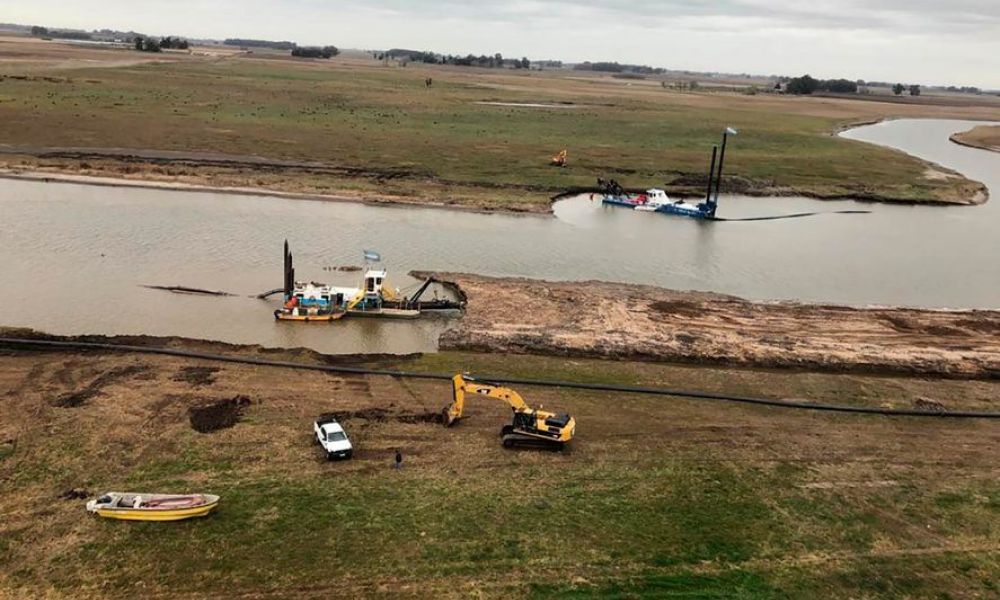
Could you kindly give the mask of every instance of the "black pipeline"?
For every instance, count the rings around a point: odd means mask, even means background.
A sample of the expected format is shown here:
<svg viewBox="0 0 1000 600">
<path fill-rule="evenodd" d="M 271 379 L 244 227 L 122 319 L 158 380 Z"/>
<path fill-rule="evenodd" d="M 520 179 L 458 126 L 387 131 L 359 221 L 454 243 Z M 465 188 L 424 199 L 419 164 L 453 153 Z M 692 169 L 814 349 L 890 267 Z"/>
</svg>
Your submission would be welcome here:
<svg viewBox="0 0 1000 600">
<path fill-rule="evenodd" d="M 995 419 L 1000 418 L 1000 412 L 966 411 L 941 411 L 906 409 L 888 409 L 795 401 L 731 395 L 696 391 L 607 384 L 595 384 L 565 381 L 483 376 L 476 375 L 478 380 L 509 384 L 666 396 L 700 400 L 730 402 L 778 408 L 871 415 L 949 418 L 974 418 Z M 293 369 L 363 375 L 379 375 L 392 377 L 449 381 L 453 378 L 451 374 L 437 374 L 343 366 L 319 365 L 208 353 L 170 348 L 138 346 L 104 343 L 51 340 L 40 340 L 0 337 L 0 345 L 45 348 L 100 350 L 173 356 L 220 362 Z"/>
</svg>

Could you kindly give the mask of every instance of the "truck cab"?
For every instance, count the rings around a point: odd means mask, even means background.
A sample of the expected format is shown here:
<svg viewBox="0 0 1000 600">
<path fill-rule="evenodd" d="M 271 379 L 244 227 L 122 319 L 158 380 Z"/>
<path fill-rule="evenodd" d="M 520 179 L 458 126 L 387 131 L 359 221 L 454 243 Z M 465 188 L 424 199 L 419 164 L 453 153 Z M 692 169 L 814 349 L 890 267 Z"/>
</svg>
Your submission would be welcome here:
<svg viewBox="0 0 1000 600">
<path fill-rule="evenodd" d="M 325 417 L 317 420 L 314 424 L 314 430 L 317 441 L 323 450 L 328 460 L 347 459 L 351 458 L 353 451 L 352 445 L 346 433 L 341 425 L 333 417 Z"/>
</svg>

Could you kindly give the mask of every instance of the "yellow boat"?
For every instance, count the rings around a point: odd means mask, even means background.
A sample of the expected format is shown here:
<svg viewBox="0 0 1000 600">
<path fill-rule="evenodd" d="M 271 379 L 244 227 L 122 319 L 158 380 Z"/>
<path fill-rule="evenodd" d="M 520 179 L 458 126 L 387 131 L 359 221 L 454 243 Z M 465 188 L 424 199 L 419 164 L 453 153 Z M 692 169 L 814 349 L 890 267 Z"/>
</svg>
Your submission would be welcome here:
<svg viewBox="0 0 1000 600">
<path fill-rule="evenodd" d="M 155 521 L 174 521 L 206 516 L 219 505 L 220 496 L 208 494 L 154 494 L 109 492 L 96 499 L 88 501 L 86 505 L 87 510 L 101 517 L 126 520 Z"/>
</svg>

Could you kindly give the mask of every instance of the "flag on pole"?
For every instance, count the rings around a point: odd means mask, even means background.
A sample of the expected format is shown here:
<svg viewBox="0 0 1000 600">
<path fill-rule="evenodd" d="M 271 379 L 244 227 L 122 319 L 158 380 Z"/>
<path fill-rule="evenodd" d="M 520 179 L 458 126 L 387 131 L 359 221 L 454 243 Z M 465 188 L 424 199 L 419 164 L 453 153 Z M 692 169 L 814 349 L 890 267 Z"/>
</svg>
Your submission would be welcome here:
<svg viewBox="0 0 1000 600">
<path fill-rule="evenodd" d="M 727 127 L 726 129 L 726 133 L 731 135 L 735 135 L 739 134 L 737 130 L 731 127 Z"/>
<path fill-rule="evenodd" d="M 375 262 L 380 262 L 381 258 L 379 253 L 374 251 L 368 250 L 363 250 L 364 260 Z"/>
</svg>

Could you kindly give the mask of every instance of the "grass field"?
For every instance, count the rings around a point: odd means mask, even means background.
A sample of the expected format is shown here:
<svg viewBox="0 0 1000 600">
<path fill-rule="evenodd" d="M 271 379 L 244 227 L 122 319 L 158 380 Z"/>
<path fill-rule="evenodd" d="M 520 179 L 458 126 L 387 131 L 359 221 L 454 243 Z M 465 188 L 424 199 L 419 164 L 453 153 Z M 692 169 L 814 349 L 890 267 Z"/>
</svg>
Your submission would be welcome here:
<svg viewBox="0 0 1000 600">
<path fill-rule="evenodd" d="M 578 436 L 565 454 L 503 451 L 496 433 L 509 414 L 500 403 L 470 401 L 467 419 L 451 430 L 398 417 L 437 411 L 450 400 L 446 383 L 291 372 L 145 356 L 57 353 L 7 353 L 0 363 L 0 595 L 97 597 L 132 589 L 147 597 L 323 597 L 337 596 L 799 598 L 986 598 L 1000 592 L 1000 490 L 996 460 L 1000 431 L 991 421 L 894 419 L 787 412 L 660 398 L 521 388 L 529 402 L 576 415 Z M 381 365 L 436 372 L 456 371 L 646 384 L 896 407 L 935 400 L 950 408 L 995 409 L 998 383 L 699 368 L 550 358 L 446 353 Z M 171 524 L 112 522 L 86 516 L 82 502 L 59 497 L 72 488 L 206 491 L 223 495 L 220 511 L 204 520 Z M 326 463 L 311 439 L 310 420 L 325 411 L 362 411 L 388 409 L 386 420 L 347 419 L 358 454 L 351 462 Z M 235 427 L 198 434 L 188 424 L 189 405 L 246 393 L 253 403 Z M 389 467 L 396 447 L 405 453 L 402 472 Z M 95 392 L 73 406 L 66 394 Z"/>
<path fill-rule="evenodd" d="M 0 74 L 8 75 L 0 88 L 0 141 L 15 148 L 66 147 L 117 148 L 218 153 L 324 163 L 344 172 L 132 162 L 7 156 L 6 166 L 24 168 L 52 167 L 67 171 L 258 187 L 300 192 L 366 194 L 417 202 L 433 202 L 498 209 L 547 211 L 551 193 L 573 186 L 593 186 L 597 176 L 613 176 L 628 186 L 645 187 L 674 181 L 670 191 L 699 192 L 711 150 L 726 125 L 740 129 L 727 159 L 731 189 L 759 193 L 801 193 L 825 197 L 849 196 L 903 200 L 961 200 L 969 196 L 969 181 L 926 177 L 927 164 L 903 154 L 832 137 L 831 133 L 844 124 L 895 116 L 959 116 L 987 119 L 1000 113 L 1000 103 L 942 105 L 940 99 L 910 104 L 827 98 L 798 98 L 728 93 L 680 93 L 662 89 L 658 81 L 629 81 L 571 72 L 526 72 L 414 66 L 403 68 L 360 59 L 303 61 L 247 56 L 169 56 L 163 62 L 122 63 L 136 53 L 104 49 L 106 64 L 66 63 L 65 51 L 49 62 L 26 62 L 12 47 L 24 54 L 25 42 L 0 41 Z M 569 149 L 570 165 L 563 170 L 548 166 L 549 158 L 563 147 Z M 559 104 L 562 108 L 529 108 L 478 104 L 491 101 Z M 46 45 L 36 50 L 42 58 L 56 46 Z"/>
</svg>

